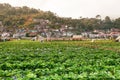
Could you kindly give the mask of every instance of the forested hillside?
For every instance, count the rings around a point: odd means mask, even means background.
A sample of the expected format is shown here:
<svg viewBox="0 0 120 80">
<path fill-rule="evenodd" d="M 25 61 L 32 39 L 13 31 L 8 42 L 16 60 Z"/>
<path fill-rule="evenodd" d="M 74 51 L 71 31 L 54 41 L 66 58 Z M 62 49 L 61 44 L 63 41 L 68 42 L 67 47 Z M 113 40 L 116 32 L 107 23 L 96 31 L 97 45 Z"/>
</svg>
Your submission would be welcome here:
<svg viewBox="0 0 120 80">
<path fill-rule="evenodd" d="M 11 5 L 7 4 L 0 4 L 0 21 L 3 23 L 1 24 L 7 28 L 15 28 L 13 27 L 20 28 L 32 28 L 36 25 L 40 25 L 40 22 L 39 21 L 35 22 L 34 19 L 40 19 L 47 20 L 50 22 L 46 24 L 48 25 L 46 26 L 50 26 L 48 27 L 56 29 L 62 27 L 64 25 L 68 25 L 66 26 L 71 27 L 79 31 L 91 31 L 96 29 L 100 29 L 105 30 L 113 28 L 119 28 L 120 30 L 120 18 L 118 18 L 113 20 L 109 18 L 111 17 L 107 16 L 106 15 L 105 19 L 101 19 L 101 15 L 96 15 L 95 18 L 84 18 L 80 17 L 79 19 L 73 19 L 69 17 L 70 18 L 60 17 L 54 13 L 50 12 L 51 11 L 46 11 L 46 12 L 41 10 L 33 9 L 35 8 L 30 8 L 25 6 L 21 7 L 12 7 Z"/>
</svg>

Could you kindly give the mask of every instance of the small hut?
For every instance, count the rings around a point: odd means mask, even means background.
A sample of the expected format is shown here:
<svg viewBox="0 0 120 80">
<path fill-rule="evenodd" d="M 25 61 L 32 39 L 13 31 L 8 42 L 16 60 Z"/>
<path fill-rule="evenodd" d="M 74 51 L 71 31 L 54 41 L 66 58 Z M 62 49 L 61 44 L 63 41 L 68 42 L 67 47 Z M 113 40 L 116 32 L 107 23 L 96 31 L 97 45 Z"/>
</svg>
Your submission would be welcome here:
<svg viewBox="0 0 120 80">
<path fill-rule="evenodd" d="M 120 36 L 118 36 L 115 40 L 116 42 L 120 42 Z"/>
<path fill-rule="evenodd" d="M 45 38 L 39 35 L 38 35 L 34 37 L 33 36 L 32 41 L 37 41 L 44 42 Z"/>
</svg>

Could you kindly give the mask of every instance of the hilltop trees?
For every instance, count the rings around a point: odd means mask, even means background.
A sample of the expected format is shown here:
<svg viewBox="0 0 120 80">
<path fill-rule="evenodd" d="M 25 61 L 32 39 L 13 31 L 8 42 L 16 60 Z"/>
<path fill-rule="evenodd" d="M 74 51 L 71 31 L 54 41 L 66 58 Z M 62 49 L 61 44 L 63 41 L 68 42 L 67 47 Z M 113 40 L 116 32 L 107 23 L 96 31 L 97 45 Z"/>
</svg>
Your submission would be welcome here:
<svg viewBox="0 0 120 80">
<path fill-rule="evenodd" d="M 48 22 L 45 26 L 49 26 L 49 28 L 58 29 L 64 26 L 65 28 L 65 25 L 68 25 L 68 30 L 70 26 L 71 27 L 72 27 L 74 32 L 79 33 L 82 31 L 91 31 L 96 29 L 100 29 L 104 30 L 114 28 L 120 28 L 119 25 L 120 27 L 120 18 L 114 19 L 116 20 L 111 20 L 109 16 L 106 16 L 105 19 L 102 20 L 101 17 L 101 15 L 96 15 L 95 18 L 82 18 L 82 17 L 78 19 L 73 19 L 69 17 L 69 18 L 64 17 L 60 17 L 56 15 L 56 14 L 49 11 L 45 11 L 39 10 L 32 8 L 26 7 L 28 6 L 18 7 L 12 7 L 11 5 L 7 4 L 0 4 L 0 21 L 2 21 L 4 27 L 5 25 L 8 28 L 12 28 L 16 27 L 16 29 L 19 28 L 32 28 L 36 25 L 42 26 L 40 22 L 35 22 L 34 19 L 38 19 L 47 20 Z"/>
</svg>

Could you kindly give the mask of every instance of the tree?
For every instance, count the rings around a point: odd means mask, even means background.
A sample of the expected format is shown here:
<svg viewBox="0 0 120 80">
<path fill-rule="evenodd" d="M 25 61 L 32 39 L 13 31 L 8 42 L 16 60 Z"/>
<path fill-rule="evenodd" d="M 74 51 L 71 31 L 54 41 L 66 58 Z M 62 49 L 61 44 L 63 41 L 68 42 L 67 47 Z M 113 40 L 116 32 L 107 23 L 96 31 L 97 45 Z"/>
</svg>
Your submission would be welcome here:
<svg viewBox="0 0 120 80">
<path fill-rule="evenodd" d="M 110 23 L 111 21 L 110 17 L 108 16 L 105 17 L 105 22 Z"/>
<path fill-rule="evenodd" d="M 115 19 L 114 24 L 114 28 L 119 28 L 120 30 L 120 18 L 116 18 L 118 19 Z"/>
<path fill-rule="evenodd" d="M 111 29 L 112 27 L 112 22 L 109 16 L 106 16 L 104 22 L 104 29 Z"/>
<path fill-rule="evenodd" d="M 96 19 L 101 19 L 101 15 L 96 15 Z"/>
</svg>

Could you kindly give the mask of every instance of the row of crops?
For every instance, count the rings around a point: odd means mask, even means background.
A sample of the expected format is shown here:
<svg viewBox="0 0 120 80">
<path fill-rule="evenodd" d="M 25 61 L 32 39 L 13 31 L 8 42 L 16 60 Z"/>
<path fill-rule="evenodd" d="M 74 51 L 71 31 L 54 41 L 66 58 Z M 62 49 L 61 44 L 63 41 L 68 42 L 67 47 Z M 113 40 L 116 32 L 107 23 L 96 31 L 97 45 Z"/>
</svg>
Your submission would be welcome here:
<svg viewBox="0 0 120 80">
<path fill-rule="evenodd" d="M 42 43 L 29 41 L 14 41 L 10 42 L 1 42 L 0 45 L 0 80 L 66 80 L 93 79 L 100 79 L 98 80 L 105 79 L 120 79 L 120 43 L 116 43 L 111 41 L 100 41 L 92 43 L 88 41 L 70 41 L 46 42 Z"/>
</svg>

